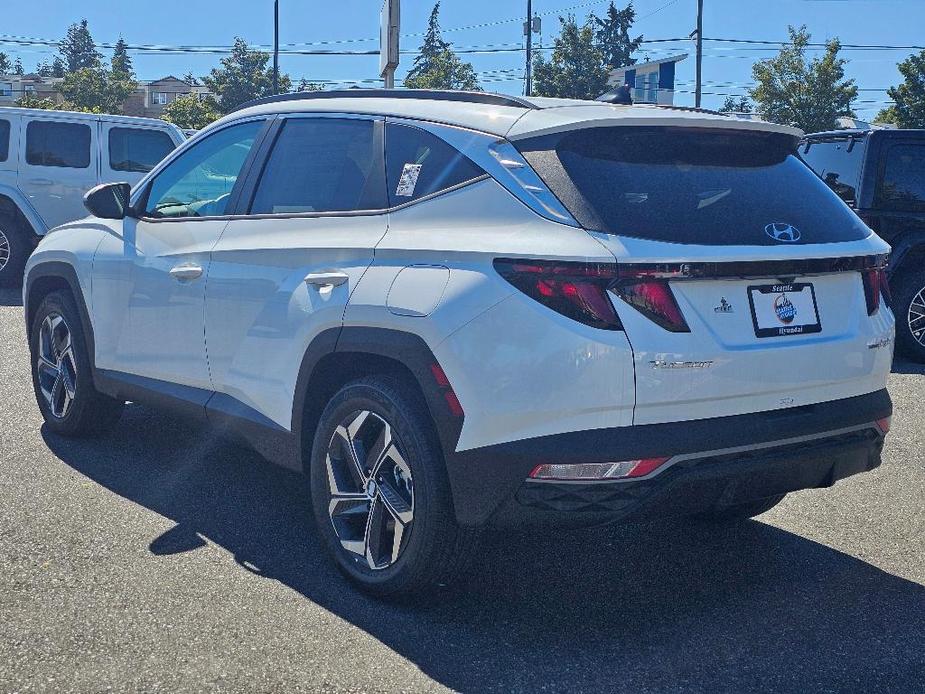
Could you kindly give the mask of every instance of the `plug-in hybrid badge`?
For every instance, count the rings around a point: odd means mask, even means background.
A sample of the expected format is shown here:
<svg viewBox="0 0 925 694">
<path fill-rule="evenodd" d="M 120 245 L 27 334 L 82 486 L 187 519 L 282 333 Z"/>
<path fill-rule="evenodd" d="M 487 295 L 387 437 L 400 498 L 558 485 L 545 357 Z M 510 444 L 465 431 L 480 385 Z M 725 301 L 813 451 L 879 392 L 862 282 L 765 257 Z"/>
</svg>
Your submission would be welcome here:
<svg viewBox="0 0 925 694">
<path fill-rule="evenodd" d="M 800 230 L 787 223 L 780 222 L 777 222 L 766 225 L 765 230 L 766 234 L 771 238 L 779 242 L 790 243 L 800 240 L 801 236 Z"/>
</svg>

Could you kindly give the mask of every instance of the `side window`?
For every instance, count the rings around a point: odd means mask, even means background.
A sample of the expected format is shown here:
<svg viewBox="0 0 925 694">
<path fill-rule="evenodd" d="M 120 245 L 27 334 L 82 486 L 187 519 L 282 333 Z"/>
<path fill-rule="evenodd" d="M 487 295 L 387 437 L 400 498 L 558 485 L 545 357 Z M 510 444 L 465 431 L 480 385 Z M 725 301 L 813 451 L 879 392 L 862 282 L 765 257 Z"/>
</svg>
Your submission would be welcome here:
<svg viewBox="0 0 925 694">
<path fill-rule="evenodd" d="M 153 179 L 148 191 L 144 215 L 151 217 L 194 217 L 224 215 L 231 192 L 259 132 L 264 125 L 264 121 L 251 121 L 225 128 L 196 143 L 180 155 Z"/>
<path fill-rule="evenodd" d="M 813 142 L 807 151 L 801 153 L 803 159 L 824 182 L 847 203 L 855 203 L 865 148 L 864 141 L 854 141 L 850 138 Z"/>
<path fill-rule="evenodd" d="M 384 165 L 382 157 L 380 139 L 375 136 L 375 124 L 370 119 L 290 118 L 284 124 L 265 167 L 253 199 L 250 214 L 288 214 L 385 209 L 386 205 L 384 184 Z"/>
<path fill-rule="evenodd" d="M 890 210 L 916 212 L 925 210 L 925 145 L 904 144 L 892 146 L 888 151 L 882 180 L 877 194 L 877 207 Z"/>
<path fill-rule="evenodd" d="M 9 154 L 10 122 L 7 120 L 0 119 L 0 162 L 7 161 Z"/>
<path fill-rule="evenodd" d="M 109 150 L 109 165 L 111 170 L 146 173 L 152 170 L 156 164 L 176 147 L 170 137 L 163 131 L 134 128 L 112 128 L 109 132 L 108 140 Z"/>
<path fill-rule="evenodd" d="M 451 187 L 483 175 L 484 171 L 461 153 L 438 137 L 419 128 L 389 123 L 386 130 L 386 159 L 387 181 L 390 206 L 396 206 Z"/>
<path fill-rule="evenodd" d="M 91 128 L 86 124 L 36 120 L 28 124 L 26 134 L 26 160 L 29 165 L 75 168 L 89 168 L 90 162 Z"/>
</svg>

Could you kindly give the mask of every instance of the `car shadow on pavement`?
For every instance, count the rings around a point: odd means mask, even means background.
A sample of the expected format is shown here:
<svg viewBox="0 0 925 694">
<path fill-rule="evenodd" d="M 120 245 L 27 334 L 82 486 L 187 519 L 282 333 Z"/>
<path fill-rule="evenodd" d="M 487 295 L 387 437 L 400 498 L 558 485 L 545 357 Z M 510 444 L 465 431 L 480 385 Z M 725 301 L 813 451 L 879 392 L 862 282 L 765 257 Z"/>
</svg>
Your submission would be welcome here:
<svg viewBox="0 0 925 694">
<path fill-rule="evenodd" d="M 242 568 L 282 583 L 378 639 L 442 685 L 461 691 L 562 690 L 796 690 L 909 691 L 921 686 L 925 648 L 925 588 L 831 548 L 758 521 L 722 528 L 686 522 L 615 526 L 565 533 L 515 533 L 485 541 L 471 575 L 455 586 L 429 596 L 394 604 L 368 598 L 349 587 L 326 557 L 309 521 L 307 493 L 300 475 L 270 465 L 254 453 L 224 442 L 211 430 L 133 405 L 116 431 L 104 441 L 65 440 L 42 429 L 47 444 L 67 465 L 115 493 L 173 520 L 177 525 L 150 543 L 150 552 L 164 557 L 202 547 L 204 537 L 231 552 Z"/>
<path fill-rule="evenodd" d="M 22 306 L 22 287 L 0 287 L 0 306 L 5 306 L 9 307 L 16 306 Z"/>
<path fill-rule="evenodd" d="M 897 356 L 894 360 L 892 367 L 892 373 L 905 374 L 925 375 L 925 364 L 911 361 Z"/>
</svg>

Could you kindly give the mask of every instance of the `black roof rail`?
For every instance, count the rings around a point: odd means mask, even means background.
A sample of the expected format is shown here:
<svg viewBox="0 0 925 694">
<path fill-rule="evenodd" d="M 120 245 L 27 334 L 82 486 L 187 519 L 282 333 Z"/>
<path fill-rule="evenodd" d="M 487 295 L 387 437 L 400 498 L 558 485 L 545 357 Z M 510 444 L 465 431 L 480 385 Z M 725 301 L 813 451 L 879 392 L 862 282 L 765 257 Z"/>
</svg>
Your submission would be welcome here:
<svg viewBox="0 0 925 694">
<path fill-rule="evenodd" d="M 462 102 L 533 109 L 538 109 L 536 105 L 520 97 L 487 92 L 419 89 L 376 89 L 354 88 L 349 89 L 297 92 L 264 97 L 249 101 L 237 107 L 235 111 L 259 105 L 291 101 L 345 98 L 377 98 L 422 99 Z"/>
</svg>

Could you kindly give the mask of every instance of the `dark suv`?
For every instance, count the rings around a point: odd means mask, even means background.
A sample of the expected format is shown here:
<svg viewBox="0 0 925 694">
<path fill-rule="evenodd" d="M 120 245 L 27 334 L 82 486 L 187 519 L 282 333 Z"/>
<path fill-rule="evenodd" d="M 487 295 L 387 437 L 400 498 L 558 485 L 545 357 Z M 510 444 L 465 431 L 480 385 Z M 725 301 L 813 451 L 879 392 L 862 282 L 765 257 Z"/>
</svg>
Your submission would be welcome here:
<svg viewBox="0 0 925 694">
<path fill-rule="evenodd" d="M 896 316 L 897 345 L 905 355 L 925 363 L 925 129 L 915 130 L 842 130 L 807 135 L 801 143 L 800 153 L 809 166 L 879 235 L 890 243 L 893 249 L 888 271 L 892 288 L 891 306 Z"/>
</svg>

